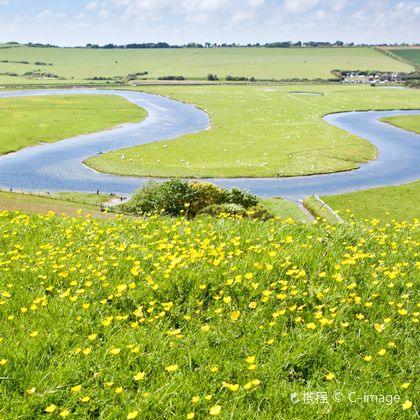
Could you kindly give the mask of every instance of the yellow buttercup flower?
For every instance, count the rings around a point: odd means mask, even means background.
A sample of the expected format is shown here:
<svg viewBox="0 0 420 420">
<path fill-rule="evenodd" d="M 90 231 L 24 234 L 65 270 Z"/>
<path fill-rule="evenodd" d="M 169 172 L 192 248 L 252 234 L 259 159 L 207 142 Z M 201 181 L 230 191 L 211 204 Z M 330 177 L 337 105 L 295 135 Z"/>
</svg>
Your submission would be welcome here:
<svg viewBox="0 0 420 420">
<path fill-rule="evenodd" d="M 57 407 L 55 404 L 51 404 L 47 406 L 44 410 L 44 412 L 50 413 L 54 413 L 52 412 L 56 411 Z"/>
<path fill-rule="evenodd" d="M 136 419 L 138 417 L 139 413 L 138 409 L 133 411 L 129 412 L 127 416 L 127 419 L 129 420 Z"/>
<path fill-rule="evenodd" d="M 232 311 L 231 314 L 231 319 L 234 321 L 238 320 L 238 319 L 240 315 L 240 311 L 234 310 L 236 311 Z"/>
<path fill-rule="evenodd" d="M 412 406 L 412 402 L 410 400 L 406 400 L 402 405 L 403 410 L 407 410 L 411 408 Z"/>
<path fill-rule="evenodd" d="M 137 372 L 135 376 L 134 375 L 134 380 L 136 381 L 140 381 L 144 379 L 145 375 L 145 373 L 143 372 Z"/>
<path fill-rule="evenodd" d="M 212 416 L 219 416 L 221 413 L 222 407 L 220 405 L 216 405 L 212 407 L 211 407 L 209 411 L 209 414 Z"/>
<path fill-rule="evenodd" d="M 335 375 L 332 373 L 330 372 L 325 376 L 326 380 L 331 381 L 335 379 Z"/>
<path fill-rule="evenodd" d="M 178 370 L 178 364 L 172 364 L 174 365 L 170 365 L 165 368 L 166 371 L 169 372 L 174 372 Z"/>
</svg>

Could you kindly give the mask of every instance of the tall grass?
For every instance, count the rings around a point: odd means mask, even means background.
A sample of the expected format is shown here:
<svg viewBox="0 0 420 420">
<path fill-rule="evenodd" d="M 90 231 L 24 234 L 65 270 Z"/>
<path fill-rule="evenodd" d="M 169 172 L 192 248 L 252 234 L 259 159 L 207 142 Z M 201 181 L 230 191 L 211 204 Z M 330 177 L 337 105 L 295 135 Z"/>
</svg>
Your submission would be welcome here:
<svg viewBox="0 0 420 420">
<path fill-rule="evenodd" d="M 410 418 L 416 410 L 416 334 L 418 315 L 415 299 L 418 266 L 419 222 L 382 225 L 376 221 L 351 227 L 346 225 L 294 224 L 291 220 L 263 222 L 221 219 L 188 220 L 153 217 L 148 220 L 123 219 L 96 220 L 86 217 L 31 216 L 3 211 L 0 215 L 0 416 L 7 418 L 67 417 L 74 418 L 208 418 L 318 418 L 325 413 L 334 418 Z M 399 401 L 389 404 L 348 400 L 349 392 L 353 398 L 368 394 L 393 395 Z M 319 396 L 317 403 L 309 398 L 310 392 Z"/>
</svg>

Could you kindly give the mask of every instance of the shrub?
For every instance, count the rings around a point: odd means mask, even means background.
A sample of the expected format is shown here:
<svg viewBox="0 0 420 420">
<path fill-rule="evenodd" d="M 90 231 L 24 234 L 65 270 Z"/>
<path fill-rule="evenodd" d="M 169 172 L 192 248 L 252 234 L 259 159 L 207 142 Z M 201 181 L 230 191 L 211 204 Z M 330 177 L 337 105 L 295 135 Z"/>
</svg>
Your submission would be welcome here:
<svg viewBox="0 0 420 420">
<path fill-rule="evenodd" d="M 187 181 L 174 179 L 163 183 L 151 182 L 144 187 L 126 204 L 121 206 L 121 210 L 137 214 L 144 214 L 158 212 L 169 215 L 174 216 L 189 212 L 189 205 L 196 200 L 198 194 Z"/>
<path fill-rule="evenodd" d="M 246 209 L 240 205 L 234 204 L 228 204 L 216 204 L 210 205 L 202 209 L 198 214 L 202 214 L 216 217 L 222 214 L 226 214 L 237 215 L 246 216 Z"/>
<path fill-rule="evenodd" d="M 225 193 L 223 189 L 213 184 L 207 182 L 203 182 L 193 181 L 190 185 L 197 194 L 195 201 L 191 203 L 190 210 L 190 214 L 195 214 L 202 209 L 210 205 L 223 203 L 225 197 Z"/>
<path fill-rule="evenodd" d="M 246 209 L 250 207 L 258 205 L 258 200 L 257 196 L 246 190 L 242 190 L 235 187 L 230 190 L 226 190 L 223 202 L 228 203 L 237 204 L 242 206 Z"/>
<path fill-rule="evenodd" d="M 236 204 L 229 204 L 225 203 L 223 204 L 216 204 L 210 205 L 206 207 L 199 211 L 198 215 L 207 215 L 217 217 L 223 214 L 234 215 L 249 219 L 256 219 L 265 221 L 273 218 L 274 216 L 269 210 L 261 206 L 254 206 L 246 210 L 243 206 Z"/>
<path fill-rule="evenodd" d="M 247 214 L 248 218 L 253 219 L 263 220 L 263 221 L 271 219 L 275 217 L 273 213 L 263 206 L 257 205 L 258 206 L 253 206 L 251 207 L 247 210 Z"/>
<path fill-rule="evenodd" d="M 256 214 L 258 218 L 266 219 L 266 214 L 264 208 L 257 206 L 258 202 L 258 198 L 249 192 L 234 188 L 228 190 L 207 182 L 189 182 L 178 179 L 175 179 L 161 183 L 152 181 L 139 190 L 128 203 L 119 206 L 119 209 L 125 212 L 133 214 L 145 214 L 160 213 L 173 216 L 185 215 L 189 217 L 194 217 L 199 213 L 203 213 L 204 209 L 209 212 L 205 214 L 218 215 L 221 213 L 238 214 L 248 217 L 247 209 L 250 209 L 250 214 Z"/>
</svg>

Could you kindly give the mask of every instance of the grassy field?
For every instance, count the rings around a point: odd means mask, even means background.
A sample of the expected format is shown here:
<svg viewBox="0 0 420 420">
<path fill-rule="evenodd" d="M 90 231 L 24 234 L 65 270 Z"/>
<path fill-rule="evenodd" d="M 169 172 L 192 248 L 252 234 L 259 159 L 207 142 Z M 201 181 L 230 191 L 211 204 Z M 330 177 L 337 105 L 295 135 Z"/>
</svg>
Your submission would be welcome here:
<svg viewBox="0 0 420 420">
<path fill-rule="evenodd" d="M 274 215 L 283 219 L 290 218 L 297 222 L 307 223 L 309 220 L 307 214 L 302 211 L 295 203 L 288 201 L 278 197 L 274 197 L 269 199 L 262 199 L 261 204 L 270 210 Z"/>
<path fill-rule="evenodd" d="M 1 378 L 0 415 L 4 418 L 66 417 L 91 419 L 118 418 L 270 418 L 317 419 L 325 415 L 334 418 L 413 418 L 417 407 L 418 376 L 415 371 L 418 352 L 416 341 L 418 314 L 414 296 L 418 267 L 419 224 L 336 226 L 206 219 L 198 221 L 156 218 L 149 220 L 99 220 L 28 215 L 4 212 L 0 214 L 0 307 L 0 374 Z M 390 403 L 363 401 L 364 395 L 392 395 Z"/>
<path fill-rule="evenodd" d="M 52 211 L 58 214 L 64 213 L 71 216 L 78 215 L 80 209 L 85 213 L 89 212 L 95 217 L 105 217 L 104 213 L 100 212 L 100 205 L 111 200 L 112 196 L 81 193 L 71 193 L 63 192 L 50 194 L 42 193 L 35 194 L 0 191 L 0 211 L 17 211 L 46 214 Z"/>
<path fill-rule="evenodd" d="M 181 86 L 147 88 L 147 92 L 156 93 L 198 105 L 209 113 L 212 119 L 211 129 L 200 133 L 184 136 L 174 141 L 164 141 L 106 154 L 88 160 L 87 164 L 100 171 L 128 175 L 165 177 L 170 176 L 193 177 L 272 177 L 334 172 L 357 168 L 360 164 L 376 157 L 376 150 L 372 144 L 328 124 L 320 118 L 325 114 L 340 111 L 379 109 L 420 108 L 420 91 L 373 88 L 366 86 L 345 86 L 306 85 L 302 86 L 214 86 L 189 87 Z M 293 93 L 297 91 L 317 93 L 317 95 L 305 95 Z M 129 159 L 121 160 L 122 153 Z"/>
<path fill-rule="evenodd" d="M 415 132 L 420 134 L 420 115 L 409 115 L 405 116 L 391 117 L 386 118 L 382 118 L 381 121 L 391 124 L 399 128 Z"/>
<path fill-rule="evenodd" d="M 110 95 L 59 95 L 52 97 L 4 98 L 0 99 L 0 155 L 44 142 L 53 142 L 81 134 L 89 133 L 111 128 L 122 123 L 141 121 L 146 115 L 145 111 L 121 97 Z"/>
<path fill-rule="evenodd" d="M 401 49 L 395 48 L 391 48 L 393 49 L 389 49 L 389 51 L 397 56 L 410 63 L 414 66 L 420 66 L 420 48 L 405 48 Z"/>
<path fill-rule="evenodd" d="M 0 75 L 0 84 L 35 83 L 51 82 L 56 83 L 77 83 L 96 76 L 104 77 L 125 76 L 132 73 L 148 71 L 147 78 L 155 79 L 161 76 L 180 75 L 190 79 L 206 79 L 209 73 L 217 74 L 222 79 L 227 75 L 253 77 L 260 79 L 289 79 L 293 78 L 324 79 L 334 78 L 330 71 L 335 69 L 354 70 L 413 71 L 411 66 L 388 57 L 371 48 L 301 48 L 279 49 L 255 48 L 184 49 L 118 50 L 59 48 L 32 48 L 19 46 L 14 48 L 0 49 L 0 73 L 15 73 L 19 75 L 39 69 L 42 73 L 52 73 L 67 80 L 47 80 L 43 77 L 35 78 L 15 77 Z M 35 62 L 50 63 L 54 65 L 38 66 Z M 25 61 L 30 64 L 20 64 L 16 61 Z"/>
<path fill-rule="evenodd" d="M 420 180 L 412 183 L 396 186 L 376 188 L 350 193 L 334 196 L 320 197 L 335 210 L 338 211 L 340 216 L 347 220 L 362 220 L 375 218 L 385 221 L 400 220 L 411 220 L 415 218 L 420 219 Z"/>
</svg>

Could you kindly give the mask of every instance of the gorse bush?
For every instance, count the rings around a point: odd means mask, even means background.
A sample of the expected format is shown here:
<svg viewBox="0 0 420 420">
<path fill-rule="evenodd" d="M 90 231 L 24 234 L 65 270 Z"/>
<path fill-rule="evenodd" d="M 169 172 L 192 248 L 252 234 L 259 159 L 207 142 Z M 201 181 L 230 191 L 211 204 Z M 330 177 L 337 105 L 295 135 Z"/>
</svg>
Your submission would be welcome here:
<svg viewBox="0 0 420 420">
<path fill-rule="evenodd" d="M 194 217 L 204 209 L 209 208 L 205 213 L 216 216 L 221 213 L 238 214 L 247 215 L 246 210 L 250 208 L 258 205 L 258 198 L 250 192 L 242 190 L 238 188 L 227 189 L 221 188 L 211 183 L 194 181 L 190 182 L 178 179 L 174 179 L 161 183 L 153 181 L 144 186 L 138 193 L 137 192 L 129 202 L 119 207 L 124 212 L 135 214 L 145 214 L 160 213 L 173 216 L 185 215 L 189 217 Z M 256 214 L 262 214 L 261 208 Z M 266 217 L 269 212 L 263 212 Z"/>
</svg>

